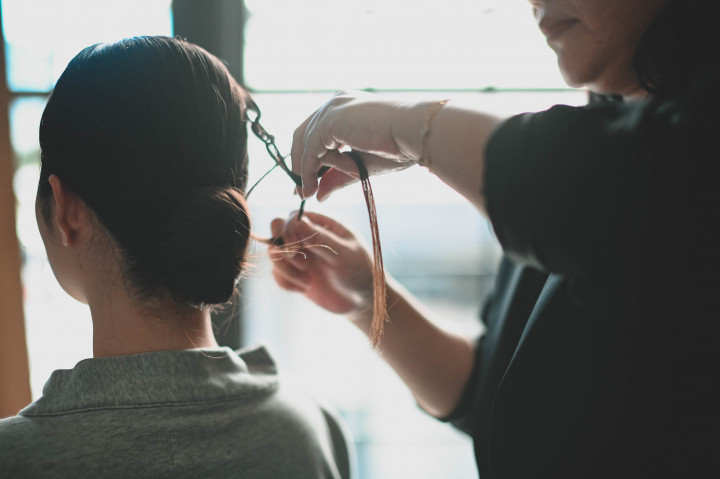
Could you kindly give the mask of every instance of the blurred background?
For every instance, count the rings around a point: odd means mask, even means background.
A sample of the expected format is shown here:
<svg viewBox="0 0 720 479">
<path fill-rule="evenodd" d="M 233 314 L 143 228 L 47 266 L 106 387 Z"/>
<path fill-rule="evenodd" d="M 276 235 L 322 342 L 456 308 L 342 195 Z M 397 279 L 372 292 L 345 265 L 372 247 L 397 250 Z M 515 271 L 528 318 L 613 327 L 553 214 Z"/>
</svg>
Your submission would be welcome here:
<svg viewBox="0 0 720 479">
<path fill-rule="evenodd" d="M 63 293 L 50 270 L 35 222 L 34 202 L 39 170 L 38 127 L 45 101 L 68 61 L 86 45 L 137 35 L 178 35 L 199 44 L 224 59 L 237 79 L 251 91 L 262 111 L 262 124 L 276 137 L 281 152 L 288 153 L 294 128 L 338 89 L 362 89 L 414 98 L 461 98 L 503 115 L 544 109 L 556 103 L 580 104 L 586 101 L 585 92 L 567 89 L 558 73 L 554 57 L 534 23 L 530 5 L 524 0 L 183 0 L 1 0 L 2 28 L 4 36 L 17 235 L 21 248 L 23 305 L 32 399 L 38 398 L 51 371 L 58 368 L 72 368 L 77 361 L 92 355 L 92 333 L 88 309 Z M 335 405 L 348 422 L 356 443 L 359 478 L 476 478 L 471 440 L 451 427 L 425 415 L 393 372 L 379 359 L 362 336 L 342 318 L 323 312 L 298 296 L 279 290 L 274 284 L 263 245 L 252 249 L 252 269 L 243 283 L 243 294 L 232 314 L 217 318 L 217 334 L 223 344 L 239 347 L 260 342 L 269 345 L 282 369 Z M 470 334 L 480 334 L 479 307 L 492 286 L 500 251 L 487 222 L 462 198 L 422 168 L 414 167 L 398 175 L 372 178 L 386 270 L 426 303 L 438 322 Z M 250 203 L 255 233 L 267 237 L 272 217 L 286 217 L 300 205 L 288 177 L 276 170 L 253 193 Z M 335 216 L 369 241 L 368 219 L 361 187 L 356 184 L 321 204 L 311 200 L 306 208 Z M 250 138 L 250 185 L 273 165 L 260 140 Z"/>
</svg>

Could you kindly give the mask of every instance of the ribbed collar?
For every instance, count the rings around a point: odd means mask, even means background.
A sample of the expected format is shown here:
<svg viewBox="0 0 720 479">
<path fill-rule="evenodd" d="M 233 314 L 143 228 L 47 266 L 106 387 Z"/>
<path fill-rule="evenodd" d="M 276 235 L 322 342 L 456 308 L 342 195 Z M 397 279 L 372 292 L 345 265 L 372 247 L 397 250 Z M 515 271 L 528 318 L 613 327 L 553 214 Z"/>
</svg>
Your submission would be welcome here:
<svg viewBox="0 0 720 479">
<path fill-rule="evenodd" d="M 19 413 L 26 416 L 58 415 L 91 410 L 211 402 L 265 394 L 269 394 L 277 388 L 277 370 L 273 359 L 263 346 L 236 352 L 228 348 L 212 348 L 189 350 L 153 352 L 133 355 L 81 360 L 72 370 L 55 370 L 43 388 L 43 396 Z"/>
</svg>

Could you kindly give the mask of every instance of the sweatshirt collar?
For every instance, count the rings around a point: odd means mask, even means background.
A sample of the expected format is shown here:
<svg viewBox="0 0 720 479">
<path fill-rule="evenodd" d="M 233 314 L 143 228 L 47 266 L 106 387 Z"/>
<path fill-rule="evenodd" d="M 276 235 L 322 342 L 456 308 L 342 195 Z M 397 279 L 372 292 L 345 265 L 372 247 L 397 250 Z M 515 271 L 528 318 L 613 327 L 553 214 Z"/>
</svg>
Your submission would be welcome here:
<svg viewBox="0 0 720 479">
<path fill-rule="evenodd" d="M 277 369 L 271 356 L 264 347 L 257 347 L 233 353 L 229 347 L 186 350 L 161 351 L 124 356 L 84 359 L 71 370 L 56 370 L 44 386 L 42 396 L 19 413 L 26 416 L 45 416 L 104 409 L 138 407 L 152 407 L 222 401 L 271 393 L 277 389 Z"/>
</svg>

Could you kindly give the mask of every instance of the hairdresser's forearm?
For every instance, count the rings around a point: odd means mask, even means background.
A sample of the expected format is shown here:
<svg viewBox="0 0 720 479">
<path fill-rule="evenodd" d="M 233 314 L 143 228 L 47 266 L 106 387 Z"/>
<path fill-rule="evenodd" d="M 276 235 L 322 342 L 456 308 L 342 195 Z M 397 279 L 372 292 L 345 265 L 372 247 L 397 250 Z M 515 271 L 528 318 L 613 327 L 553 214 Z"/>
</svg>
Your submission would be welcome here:
<svg viewBox="0 0 720 479">
<path fill-rule="evenodd" d="M 394 370 L 410 389 L 418 402 L 427 412 L 437 417 L 445 416 L 453 410 L 458 401 L 471 372 L 474 358 L 474 342 L 470 339 L 444 330 L 432 323 L 413 296 L 394 280 L 388 279 L 388 315 L 391 321 L 386 326 L 381 340 L 378 346 L 383 358 Z M 355 318 L 354 323 L 367 335 L 371 318 Z"/>
<path fill-rule="evenodd" d="M 447 184 L 468 199 L 481 213 L 487 214 L 482 190 L 486 145 L 492 133 L 503 119 L 462 105 L 454 101 L 450 101 L 433 115 L 433 108 L 424 103 L 400 110 L 399 119 L 393 123 L 393 132 L 397 143 L 404 149 L 415 155 L 436 175 Z M 427 135 L 422 134 L 427 127 Z"/>
</svg>

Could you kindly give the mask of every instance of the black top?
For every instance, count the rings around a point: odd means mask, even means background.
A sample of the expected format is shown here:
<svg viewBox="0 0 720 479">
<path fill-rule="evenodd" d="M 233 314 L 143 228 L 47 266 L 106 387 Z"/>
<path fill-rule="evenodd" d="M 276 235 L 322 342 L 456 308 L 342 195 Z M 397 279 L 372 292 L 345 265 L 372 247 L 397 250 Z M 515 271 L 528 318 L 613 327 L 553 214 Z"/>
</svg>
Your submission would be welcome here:
<svg viewBox="0 0 720 479">
<path fill-rule="evenodd" d="M 495 291 L 482 312 L 488 330 L 479 342 L 474 370 L 456 411 L 448 418 L 473 435 L 480 478 L 717 477 L 720 473 L 720 340 L 715 327 L 720 320 L 718 235 L 720 175 L 720 77 L 716 65 L 708 67 L 682 94 L 672 99 L 625 103 L 599 103 L 581 107 L 557 106 L 545 112 L 516 116 L 496 130 L 487 149 L 485 191 L 492 224 L 507 256 L 501 265 Z"/>
</svg>

